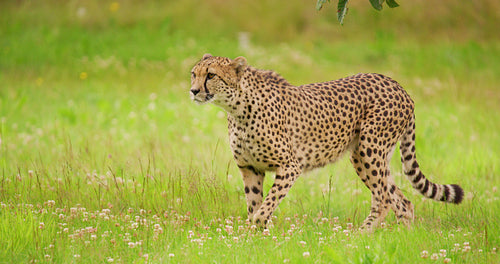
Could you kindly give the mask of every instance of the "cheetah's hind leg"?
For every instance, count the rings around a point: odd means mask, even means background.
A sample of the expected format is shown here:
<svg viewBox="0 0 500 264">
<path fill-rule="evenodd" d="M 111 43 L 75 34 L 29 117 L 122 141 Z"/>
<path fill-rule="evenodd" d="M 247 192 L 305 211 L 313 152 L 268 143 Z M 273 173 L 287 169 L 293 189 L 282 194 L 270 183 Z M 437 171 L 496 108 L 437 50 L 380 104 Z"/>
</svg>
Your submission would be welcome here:
<svg viewBox="0 0 500 264">
<path fill-rule="evenodd" d="M 371 208 L 370 213 L 361 226 L 361 230 L 371 231 L 384 220 L 389 210 L 392 209 L 396 215 L 397 221 L 409 226 L 413 220 L 413 204 L 405 197 L 401 191 L 395 184 L 390 173 L 389 164 L 396 144 L 389 148 L 378 148 L 374 145 L 363 141 L 360 141 L 357 147 L 355 147 L 351 156 L 351 161 L 358 175 L 364 183 L 370 190 L 372 194 Z M 372 139 L 367 141 L 373 142 Z M 360 138 L 368 138 L 366 136 Z"/>
<path fill-rule="evenodd" d="M 369 214 L 362 224 L 361 229 L 367 231 L 371 231 L 380 224 L 380 222 L 384 220 L 390 208 L 392 200 L 391 201 L 389 193 L 387 190 L 386 161 L 377 154 L 374 154 L 372 146 L 368 146 L 362 142 L 353 150 L 351 157 L 351 161 L 358 175 L 363 182 L 370 190 L 372 195 L 371 202 L 371 209 Z"/>
<path fill-rule="evenodd" d="M 387 164 L 386 173 L 388 180 L 388 184 L 387 188 L 389 189 L 390 196 L 392 201 L 391 206 L 396 216 L 398 223 L 401 223 L 408 227 L 413 222 L 414 216 L 414 209 L 413 205 L 404 195 L 401 190 L 397 187 L 391 174 L 389 165 L 394 151 L 396 147 L 395 143 L 391 148 L 390 152 L 387 155 Z"/>
</svg>

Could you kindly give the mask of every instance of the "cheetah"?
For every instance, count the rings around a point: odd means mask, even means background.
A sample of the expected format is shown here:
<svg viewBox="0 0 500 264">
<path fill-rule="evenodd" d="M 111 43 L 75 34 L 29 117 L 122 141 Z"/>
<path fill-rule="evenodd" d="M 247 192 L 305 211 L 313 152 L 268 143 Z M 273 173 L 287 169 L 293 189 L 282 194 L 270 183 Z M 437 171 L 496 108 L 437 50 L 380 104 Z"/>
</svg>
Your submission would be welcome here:
<svg viewBox="0 0 500 264">
<path fill-rule="evenodd" d="M 211 103 L 224 109 L 227 113 L 230 147 L 243 179 L 249 220 L 259 226 L 266 226 L 272 214 L 299 176 L 303 173 L 336 161 L 346 152 L 350 152 L 350 160 L 358 176 L 371 192 L 371 210 L 361 226 L 361 230 L 372 230 L 382 222 L 390 209 L 394 211 L 398 222 L 409 226 L 415 217 L 413 205 L 396 185 L 390 173 L 389 164 L 397 143 L 400 142 L 400 151 L 404 172 L 414 188 L 427 198 L 450 203 L 458 204 L 462 201 L 464 193 L 462 188 L 457 184 L 444 185 L 432 183 L 423 174 L 416 159 L 415 144 L 415 126 L 414 103 L 405 90 L 394 79 L 378 74 L 359 74 L 333 81 L 295 86 L 275 72 L 258 69 L 248 65 L 244 56 L 233 59 L 206 54 L 191 70 L 190 98 L 197 103 Z M 263 184 L 266 170 L 275 172 L 275 181 L 263 200 Z"/>
</svg>

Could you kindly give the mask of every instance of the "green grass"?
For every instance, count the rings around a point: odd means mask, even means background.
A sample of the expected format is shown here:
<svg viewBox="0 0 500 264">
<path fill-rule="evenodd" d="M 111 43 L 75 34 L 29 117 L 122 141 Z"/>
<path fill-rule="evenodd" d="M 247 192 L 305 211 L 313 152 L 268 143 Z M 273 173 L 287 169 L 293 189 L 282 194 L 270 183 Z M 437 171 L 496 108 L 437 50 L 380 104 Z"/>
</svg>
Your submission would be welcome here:
<svg viewBox="0 0 500 264">
<path fill-rule="evenodd" d="M 21 1 L 0 3 L 0 263 L 50 262 L 61 263 L 138 262 L 165 263 L 281 263 L 432 263 L 449 258 L 450 263 L 497 263 L 500 244 L 500 151 L 500 88 L 500 43 L 496 30 L 497 2 L 466 3 L 460 8 L 446 0 L 429 9 L 422 3 L 400 3 L 401 7 L 376 13 L 367 3 L 353 3 L 343 27 L 337 25 L 333 4 L 319 14 L 314 11 L 314 2 L 259 1 L 240 5 L 213 0 L 169 3 L 134 1 L 122 1 L 115 13 L 110 10 L 111 2 L 93 1 L 62 3 L 56 2 Z M 347 159 L 302 176 L 277 210 L 268 234 L 252 228 L 246 220 L 243 184 L 229 151 L 225 114 L 215 106 L 193 104 L 188 97 L 190 68 L 205 52 L 228 57 L 245 56 L 252 66 L 275 70 L 295 84 L 329 80 L 360 72 L 377 72 L 390 75 L 404 86 L 416 102 L 418 159 L 425 174 L 436 183 L 459 183 L 467 193 L 462 205 L 455 206 L 425 200 L 411 188 L 402 171 L 397 152 L 391 164 L 396 182 L 415 205 L 416 220 L 410 229 L 397 225 L 391 213 L 385 226 L 368 235 L 355 231 L 369 212 L 370 193 L 356 176 Z M 251 31 L 249 48 L 241 46 L 237 38 L 240 31 Z M 269 173 L 265 183 L 266 190 L 272 185 L 273 175 Z M 484 14 L 478 18 L 470 8 Z"/>
</svg>

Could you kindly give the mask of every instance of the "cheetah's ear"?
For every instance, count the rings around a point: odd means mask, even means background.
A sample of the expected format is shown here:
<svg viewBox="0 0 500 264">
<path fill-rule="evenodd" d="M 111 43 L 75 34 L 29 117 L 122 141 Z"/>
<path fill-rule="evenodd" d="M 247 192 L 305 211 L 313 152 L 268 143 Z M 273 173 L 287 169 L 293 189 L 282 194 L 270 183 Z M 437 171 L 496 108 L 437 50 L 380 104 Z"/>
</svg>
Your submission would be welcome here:
<svg viewBox="0 0 500 264">
<path fill-rule="evenodd" d="M 205 60 L 211 57 L 212 57 L 212 55 L 208 53 L 206 53 L 205 55 L 204 53 L 202 60 Z"/>
<path fill-rule="evenodd" d="M 240 57 L 235 58 L 231 63 L 231 66 L 235 68 L 237 75 L 240 76 L 242 72 L 243 73 L 247 66 L 247 61 L 245 57 L 240 56 Z"/>
</svg>

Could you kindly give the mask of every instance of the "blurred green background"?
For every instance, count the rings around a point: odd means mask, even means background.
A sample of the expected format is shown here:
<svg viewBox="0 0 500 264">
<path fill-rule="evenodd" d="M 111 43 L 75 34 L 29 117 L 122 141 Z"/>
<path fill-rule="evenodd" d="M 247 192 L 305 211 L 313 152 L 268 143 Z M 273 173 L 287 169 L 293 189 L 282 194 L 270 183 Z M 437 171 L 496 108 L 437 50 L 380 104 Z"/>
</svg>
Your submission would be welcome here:
<svg viewBox="0 0 500 264">
<path fill-rule="evenodd" d="M 417 101 L 417 112 L 432 106 L 473 108 L 491 114 L 499 110 L 500 92 L 500 35 L 497 28 L 500 20 L 500 3 L 493 0 L 455 2 L 450 0 L 434 2 L 420 0 L 402 3 L 400 7 L 392 9 L 386 7 L 380 12 L 373 9 L 368 1 L 352 1 L 343 27 L 336 21 L 336 1 L 326 4 L 320 12 L 316 11 L 314 1 L 226 1 L 220 0 L 198 1 L 130 1 L 1 1 L 0 6 L 0 107 L 4 140 L 10 136 L 31 135 L 49 129 L 49 133 L 81 142 L 96 136 L 101 143 L 104 136 L 114 131 L 113 140 L 147 137 L 157 132 L 160 142 L 176 145 L 177 139 L 193 133 L 193 126 L 204 126 L 199 139 L 210 139 L 213 135 L 225 141 L 225 131 L 212 120 L 220 110 L 212 107 L 201 107 L 191 104 L 188 97 L 190 67 L 205 53 L 227 57 L 245 56 L 254 67 L 275 70 L 295 84 L 330 80 L 361 72 L 376 72 L 386 74 L 398 80 Z M 23 140 L 15 139 L 6 155 L 17 158 L 16 152 L 32 152 L 13 143 Z M 31 137 L 38 144 L 52 146 L 61 138 Z M 177 152 L 186 149 L 186 156 L 192 155 L 192 149 L 174 148 Z M 488 127 L 487 117 L 475 116 Z M 181 119 L 203 121 L 193 125 Z"/>
<path fill-rule="evenodd" d="M 241 32 L 248 32 L 249 43 L 256 48 L 274 47 L 284 44 L 298 47 L 309 55 L 325 55 L 324 59 L 350 61 L 354 53 L 365 53 L 362 59 L 385 62 L 403 45 L 430 46 L 453 43 L 480 46 L 485 43 L 498 42 L 499 37 L 497 25 L 500 20 L 498 1 L 490 0 L 457 2 L 448 0 L 431 3 L 422 0 L 412 1 L 394 9 L 386 8 L 380 12 L 373 10 L 367 1 L 352 1 L 344 26 L 340 26 L 336 20 L 336 3 L 325 4 L 325 8 L 318 12 L 313 1 L 226 1 L 220 0 L 198 1 L 2 1 L 1 6 L 2 60 L 0 66 L 6 68 L 28 66 L 37 69 L 46 64 L 67 64 L 76 66 L 85 57 L 100 56 L 106 58 L 113 56 L 126 65 L 131 59 L 163 62 L 170 59 L 188 58 L 204 51 L 211 51 L 220 55 L 233 56 L 237 54 L 252 55 L 243 49 L 248 45 L 235 45 L 241 37 Z M 484 63 L 478 63 L 469 67 L 479 66 Z"/>
</svg>

